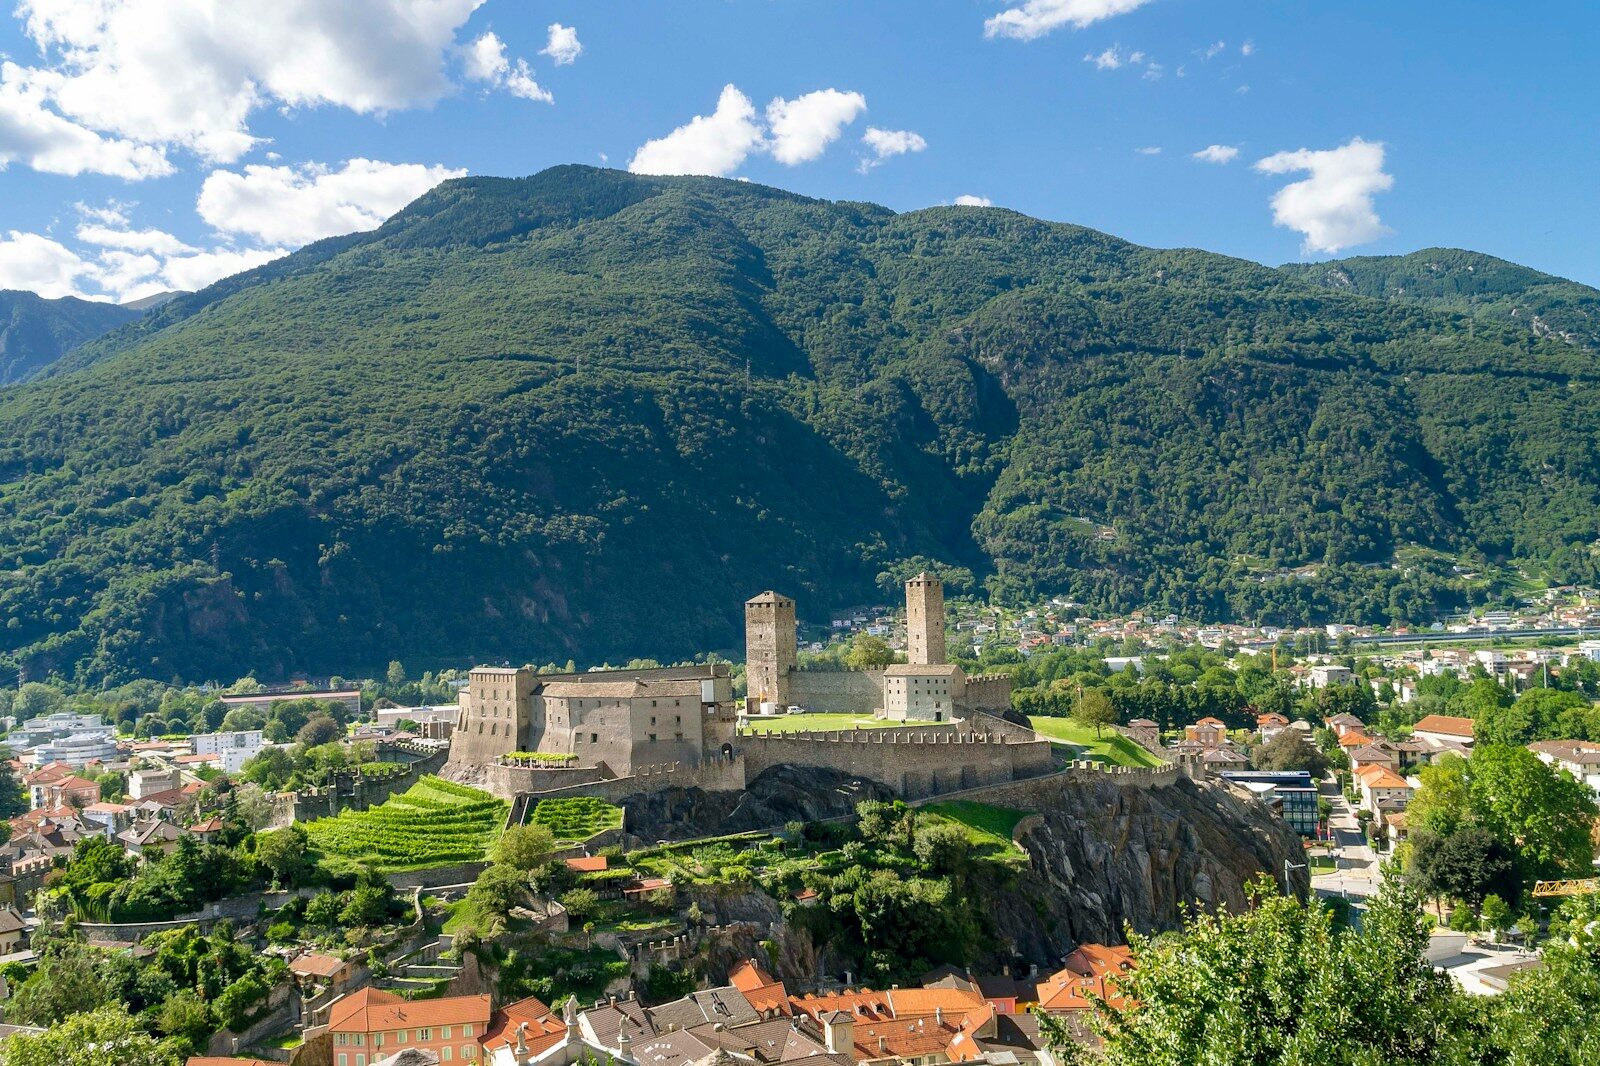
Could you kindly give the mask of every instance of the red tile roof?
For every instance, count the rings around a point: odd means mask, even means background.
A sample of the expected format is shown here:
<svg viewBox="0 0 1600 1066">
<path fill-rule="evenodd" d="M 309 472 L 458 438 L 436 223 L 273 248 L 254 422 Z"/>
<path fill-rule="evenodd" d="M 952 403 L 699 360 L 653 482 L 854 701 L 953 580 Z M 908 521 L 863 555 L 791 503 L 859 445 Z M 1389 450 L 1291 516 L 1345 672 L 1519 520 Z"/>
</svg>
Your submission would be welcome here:
<svg viewBox="0 0 1600 1066">
<path fill-rule="evenodd" d="M 1426 732 L 1468 739 L 1474 737 L 1474 726 L 1473 719 L 1464 717 L 1430 714 L 1418 721 L 1414 727 L 1414 732 Z"/>
<path fill-rule="evenodd" d="M 387 992 L 366 987 L 335 1002 L 330 1008 L 329 1027 L 332 1032 L 368 1033 L 406 1028 L 473 1023 L 487 1024 L 491 1016 L 490 995 L 478 995 L 409 1001 Z"/>
<path fill-rule="evenodd" d="M 564 863 L 568 868 L 577 872 L 600 872 L 608 869 L 608 858 L 602 854 L 597 856 L 582 856 L 565 858 Z"/>
</svg>

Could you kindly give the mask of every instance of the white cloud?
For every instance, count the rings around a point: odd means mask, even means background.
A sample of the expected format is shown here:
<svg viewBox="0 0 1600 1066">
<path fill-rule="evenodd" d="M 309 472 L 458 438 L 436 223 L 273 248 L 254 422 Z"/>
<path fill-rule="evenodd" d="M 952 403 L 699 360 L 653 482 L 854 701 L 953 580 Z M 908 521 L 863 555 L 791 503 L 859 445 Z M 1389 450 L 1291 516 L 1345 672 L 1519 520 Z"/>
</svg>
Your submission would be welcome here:
<svg viewBox="0 0 1600 1066">
<path fill-rule="evenodd" d="M 72 176 L 94 172 L 133 181 L 172 173 L 173 167 L 159 148 L 104 136 L 49 109 L 47 102 L 51 89 L 61 85 L 61 78 L 44 71 L 30 71 L 8 61 L 0 65 L 0 169 L 17 162 L 42 172 Z"/>
<path fill-rule="evenodd" d="M 1213 144 L 1191 154 L 1192 158 L 1199 161 L 1212 164 L 1224 165 L 1229 163 L 1239 155 L 1239 149 L 1234 146 L 1218 144 Z"/>
<path fill-rule="evenodd" d="M 1090 53 L 1083 56 L 1084 61 L 1093 64 L 1097 70 L 1112 71 L 1126 67 L 1143 69 L 1143 77 L 1153 80 L 1161 78 L 1164 67 L 1141 49 L 1125 53 L 1120 45 L 1113 45 L 1098 53 Z"/>
<path fill-rule="evenodd" d="M 771 153 L 777 161 L 786 165 L 793 165 L 814 160 L 822 155 L 828 145 L 839 137 L 843 129 L 867 109 L 866 98 L 860 93 L 828 89 L 811 92 L 792 100 L 776 98 L 767 105 L 766 116 L 771 135 Z"/>
<path fill-rule="evenodd" d="M 991 38 L 1004 37 L 1026 40 L 1036 39 L 1064 25 L 1080 29 L 1096 22 L 1133 11 L 1145 5 L 1150 0 L 1029 0 L 1021 5 L 1007 9 L 985 21 L 985 35 Z"/>
<path fill-rule="evenodd" d="M 245 249 L 217 249 L 167 260 L 159 273 L 160 283 L 153 287 L 148 287 L 138 295 L 147 295 L 168 289 L 192 291 L 203 288 L 221 279 L 256 267 L 288 254 L 290 249 L 277 247 Z M 122 299 L 137 299 L 137 295 L 128 293 Z"/>
<path fill-rule="evenodd" d="M 53 107 L 69 120 L 145 146 L 182 145 L 210 159 L 231 163 L 257 142 L 247 126 L 250 113 L 262 106 L 310 107 L 330 104 L 366 114 L 431 103 L 449 87 L 443 64 L 456 32 L 484 0 L 281 0 L 251 5 L 247 18 L 233 0 L 22 0 L 17 9 L 27 34 L 45 54 L 47 69 L 36 71 Z"/>
<path fill-rule="evenodd" d="M 304 244 L 327 236 L 375 228 L 392 214 L 443 180 L 464 175 L 466 171 L 418 164 L 396 164 L 356 158 L 336 170 L 320 164 L 307 164 L 299 167 L 251 165 L 241 173 L 223 170 L 213 171 L 203 183 L 196 207 L 202 218 L 219 231 L 235 235 L 241 234 L 274 244 Z"/>
<path fill-rule="evenodd" d="M 1283 187 L 1271 198 L 1275 224 L 1302 232 L 1305 252 L 1332 252 L 1370 241 L 1392 232 L 1378 218 L 1373 200 L 1375 194 L 1392 188 L 1393 176 L 1383 171 L 1385 152 L 1384 144 L 1356 138 L 1336 149 L 1285 151 L 1260 159 L 1254 169 L 1266 174 L 1308 173 L 1308 178 Z"/>
<path fill-rule="evenodd" d="M 1254 54 L 1256 47 L 1253 41 L 1247 39 L 1240 47 L 1241 55 L 1248 57 Z"/>
<path fill-rule="evenodd" d="M 0 240 L 0 289 L 18 289 L 34 292 L 48 299 L 82 294 L 78 282 L 88 266 L 77 254 L 58 242 L 40 235 L 12 230 L 6 238 Z"/>
<path fill-rule="evenodd" d="M 538 84 L 526 60 L 519 58 L 513 64 L 507 57 L 504 43 L 493 32 L 482 35 L 464 50 L 464 67 L 469 78 L 486 82 L 506 90 L 516 96 L 539 102 L 554 103 L 553 95 Z"/>
<path fill-rule="evenodd" d="M 648 141 L 636 151 L 629 165 L 631 172 L 647 174 L 701 174 L 725 176 L 737 169 L 749 155 L 763 145 L 763 133 L 752 102 L 731 83 L 722 89 L 715 112 L 710 116 L 699 115 L 661 138 Z"/>
<path fill-rule="evenodd" d="M 150 253 L 171 256 L 196 252 L 194 248 L 168 233 L 155 229 L 135 230 L 127 228 L 125 218 L 120 225 L 94 224 L 80 224 L 74 234 L 80 242 L 122 251 Z"/>
<path fill-rule="evenodd" d="M 956 197 L 954 204 L 958 206 L 983 207 L 989 207 L 993 206 L 993 201 L 989 198 L 969 194 Z"/>
<path fill-rule="evenodd" d="M 1162 154 L 1163 150 L 1160 146 L 1146 146 L 1133 149 L 1138 154 L 1148 156 L 1156 156 Z"/>
<path fill-rule="evenodd" d="M 557 66 L 571 64 L 583 53 L 583 47 L 578 38 L 575 28 L 552 22 L 548 28 L 548 44 L 539 54 L 551 57 Z"/>
<path fill-rule="evenodd" d="M 863 160 L 859 168 L 863 173 L 892 157 L 908 153 L 921 152 L 927 148 L 927 142 L 920 134 L 909 130 L 887 130 L 869 126 L 861 140 L 875 155 Z"/>
<path fill-rule="evenodd" d="M 1226 41 L 1219 40 L 1199 52 L 1203 61 L 1208 61 L 1220 54 L 1226 49 Z"/>
</svg>

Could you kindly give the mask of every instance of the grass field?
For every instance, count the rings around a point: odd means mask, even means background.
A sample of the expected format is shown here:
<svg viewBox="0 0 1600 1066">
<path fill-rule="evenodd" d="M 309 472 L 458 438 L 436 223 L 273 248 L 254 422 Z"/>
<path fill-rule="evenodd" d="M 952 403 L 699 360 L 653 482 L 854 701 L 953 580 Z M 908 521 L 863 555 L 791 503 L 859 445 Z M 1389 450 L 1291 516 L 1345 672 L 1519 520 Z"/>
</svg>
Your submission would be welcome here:
<svg viewBox="0 0 1600 1066">
<path fill-rule="evenodd" d="M 753 719 L 745 729 L 760 731 L 785 732 L 847 730 L 858 728 L 884 728 L 935 725 L 931 722 L 900 722 L 842 713 L 807 713 Z"/>
<path fill-rule="evenodd" d="M 1040 733 L 1055 740 L 1065 741 L 1082 749 L 1079 757 L 1123 766 L 1142 767 L 1156 767 L 1164 764 L 1152 753 L 1112 730 L 1106 728 L 1097 739 L 1093 727 L 1086 727 L 1066 718 L 1042 716 L 1030 717 L 1030 723 Z"/>
<path fill-rule="evenodd" d="M 482 791 L 429 776 L 423 778 L 404 793 L 389 798 L 383 805 L 361 812 L 345 811 L 336 817 L 309 822 L 304 826 L 313 848 L 329 860 L 369 865 L 381 871 L 417 869 L 483 860 L 503 827 L 509 806 Z"/>
<path fill-rule="evenodd" d="M 948 801 L 928 805 L 920 809 L 922 813 L 936 816 L 959 825 L 965 830 L 969 841 L 978 853 L 1001 857 L 1015 857 L 1025 854 L 1013 843 L 1012 834 L 1017 824 L 1026 816 L 1026 812 L 969 801 Z"/>
</svg>

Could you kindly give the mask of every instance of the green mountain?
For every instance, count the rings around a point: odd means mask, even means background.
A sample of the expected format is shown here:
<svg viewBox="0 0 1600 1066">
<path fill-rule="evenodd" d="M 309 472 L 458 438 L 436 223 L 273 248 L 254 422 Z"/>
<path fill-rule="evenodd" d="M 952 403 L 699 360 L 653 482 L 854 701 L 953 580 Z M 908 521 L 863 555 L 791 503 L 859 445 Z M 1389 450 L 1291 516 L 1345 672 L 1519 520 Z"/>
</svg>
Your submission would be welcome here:
<svg viewBox="0 0 1600 1066">
<path fill-rule="evenodd" d="M 997 597 L 1064 594 L 1094 606 L 1276 621 L 1424 619 L 1471 591 L 1457 569 L 1511 562 L 1549 579 L 1595 581 L 1600 537 L 1600 377 L 1591 351 L 1485 315 L 1331 289 L 1310 278 L 1204 252 L 1155 250 L 1003 210 L 949 207 L 899 214 L 868 204 L 823 202 L 748 183 L 561 167 L 524 179 L 466 179 L 444 183 L 374 232 L 337 238 L 169 303 L 61 360 L 51 375 L 0 395 L 0 656 L 36 675 L 229 677 L 482 661 L 592 661 L 738 647 L 742 599 L 769 586 L 800 596 L 806 616 L 875 596 L 876 577 L 928 561 L 972 569 Z"/>
<path fill-rule="evenodd" d="M 75 347 L 139 316 L 138 310 L 70 297 L 47 299 L 30 292 L 0 289 L 0 386 L 10 385 L 38 374 Z"/>
<path fill-rule="evenodd" d="M 1517 325 L 1542 337 L 1553 337 L 1600 351 L 1600 293 L 1592 288 L 1479 253 L 1436 247 L 1401 256 L 1357 257 L 1326 263 L 1285 265 L 1280 270 L 1331 288 L 1463 313 L 1501 325 Z"/>
</svg>

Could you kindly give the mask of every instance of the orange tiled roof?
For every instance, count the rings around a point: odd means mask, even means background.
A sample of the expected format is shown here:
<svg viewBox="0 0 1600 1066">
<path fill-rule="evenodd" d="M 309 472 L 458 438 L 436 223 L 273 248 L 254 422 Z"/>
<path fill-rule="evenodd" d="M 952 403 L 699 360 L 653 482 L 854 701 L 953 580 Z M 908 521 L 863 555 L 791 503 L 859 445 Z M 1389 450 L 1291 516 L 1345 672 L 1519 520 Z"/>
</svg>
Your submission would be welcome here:
<svg viewBox="0 0 1600 1066">
<path fill-rule="evenodd" d="M 899 1019 L 858 1023 L 854 1028 L 853 1056 L 858 1062 L 892 1056 L 905 1059 L 941 1054 L 946 1051 L 956 1034 L 954 1026 L 938 1024 L 930 1015 L 912 1019 Z"/>
<path fill-rule="evenodd" d="M 985 1004 L 984 1007 L 968 1014 L 949 1044 L 948 1053 L 953 1062 L 968 1062 L 981 1059 L 986 1053 L 977 1040 L 981 1030 L 995 1020 L 996 1014 L 995 1008 L 990 1004 Z"/>
<path fill-rule="evenodd" d="M 791 997 L 791 1003 L 795 1010 L 820 1020 L 823 1015 L 842 1010 L 858 1019 L 891 1018 L 891 1010 L 886 993 L 863 989 L 858 992 L 847 991 L 840 993 L 819 995 L 809 994 L 803 997 Z"/>
<path fill-rule="evenodd" d="M 555 1016 L 547 1005 L 534 996 L 504 1006 L 493 1013 L 488 1027 L 481 1041 L 486 1059 L 499 1046 L 515 1046 L 519 1025 L 527 1024 L 523 1039 L 531 1054 L 536 1057 L 565 1039 L 566 1023 Z"/>
<path fill-rule="evenodd" d="M 985 1005 L 985 999 L 977 992 L 956 988 L 912 988 L 908 989 L 893 989 L 887 995 L 894 1018 L 901 1019 L 932 1015 L 937 1011 L 941 1011 L 948 1017 L 952 1015 L 959 1017 L 970 1011 L 977 1010 Z"/>
<path fill-rule="evenodd" d="M 477 995 L 410 1001 L 377 989 L 366 987 L 334 1003 L 330 1009 L 329 1028 L 333 1032 L 367 1033 L 413 1027 L 473 1023 L 486 1024 L 491 1016 L 490 995 Z"/>
<path fill-rule="evenodd" d="M 1338 740 L 1339 747 L 1350 748 L 1369 745 L 1373 742 L 1372 738 L 1357 730 L 1351 729 L 1341 736 Z"/>
<path fill-rule="evenodd" d="M 1408 783 L 1402 778 L 1382 765 L 1374 763 L 1364 768 L 1357 775 L 1364 784 L 1371 788 L 1405 788 L 1409 787 Z"/>
<path fill-rule="evenodd" d="M 1474 736 L 1474 726 L 1473 719 L 1464 717 L 1430 714 L 1418 721 L 1414 727 L 1414 732 L 1428 732 L 1469 739 Z"/>
<path fill-rule="evenodd" d="M 608 869 L 608 858 L 602 854 L 595 856 L 586 856 L 570 857 L 563 860 L 566 867 L 577 872 L 600 872 Z"/>
<path fill-rule="evenodd" d="M 757 1012 L 765 1016 L 772 1012 L 788 1014 L 790 1010 L 788 993 L 783 983 L 778 981 L 752 958 L 741 963 L 730 973 L 729 983 L 743 995 Z"/>
</svg>

